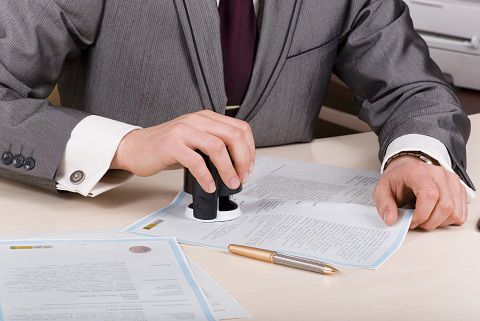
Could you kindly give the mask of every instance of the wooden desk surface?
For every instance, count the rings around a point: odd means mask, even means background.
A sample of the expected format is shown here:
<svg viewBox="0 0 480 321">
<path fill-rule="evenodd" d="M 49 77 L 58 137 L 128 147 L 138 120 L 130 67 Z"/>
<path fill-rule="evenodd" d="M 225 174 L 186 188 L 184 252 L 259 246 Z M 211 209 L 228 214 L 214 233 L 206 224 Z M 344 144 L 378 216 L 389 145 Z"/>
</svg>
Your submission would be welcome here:
<svg viewBox="0 0 480 321">
<path fill-rule="evenodd" d="M 469 207 L 469 218 L 465 226 L 440 229 L 429 233 L 410 231 L 402 248 L 377 271 L 343 269 L 343 274 L 337 277 L 329 277 L 268 264 L 231 255 L 222 251 L 191 246 L 183 246 L 185 252 L 197 262 L 247 309 L 255 320 L 283 320 L 288 321 L 297 320 L 457 320 L 468 321 L 480 320 L 480 233 L 474 229 L 480 213 L 480 202 L 478 197 Z M 125 185 L 98 198 L 88 199 L 73 195 L 58 195 L 36 190 L 0 179 L 0 234 L 12 234 L 69 230 L 124 227 L 167 204 L 182 186 L 182 171 L 170 171 L 151 178 L 135 178 Z M 378 168 L 376 137 L 371 133 L 361 134 L 317 140 L 310 144 L 293 145 L 259 150 L 258 153 L 295 159 L 301 159 L 329 165 L 373 169 Z M 472 120 L 472 135 L 469 144 L 469 173 L 475 182 L 480 182 L 480 115 L 473 115 Z"/>
</svg>

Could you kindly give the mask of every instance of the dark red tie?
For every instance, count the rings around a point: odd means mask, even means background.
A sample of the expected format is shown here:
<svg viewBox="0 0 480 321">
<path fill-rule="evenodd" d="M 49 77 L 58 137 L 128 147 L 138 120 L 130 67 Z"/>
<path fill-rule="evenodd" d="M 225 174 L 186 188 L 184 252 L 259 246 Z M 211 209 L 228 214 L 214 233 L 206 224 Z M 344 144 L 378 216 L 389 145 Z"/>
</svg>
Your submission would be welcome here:
<svg viewBox="0 0 480 321">
<path fill-rule="evenodd" d="M 221 40 L 223 57 L 225 89 L 228 101 L 227 106 L 241 105 L 246 94 L 251 77 L 254 64 L 255 55 L 257 40 L 257 28 L 256 17 L 253 2 L 252 0 L 221 0 L 219 6 L 219 10 L 221 30 Z"/>
</svg>

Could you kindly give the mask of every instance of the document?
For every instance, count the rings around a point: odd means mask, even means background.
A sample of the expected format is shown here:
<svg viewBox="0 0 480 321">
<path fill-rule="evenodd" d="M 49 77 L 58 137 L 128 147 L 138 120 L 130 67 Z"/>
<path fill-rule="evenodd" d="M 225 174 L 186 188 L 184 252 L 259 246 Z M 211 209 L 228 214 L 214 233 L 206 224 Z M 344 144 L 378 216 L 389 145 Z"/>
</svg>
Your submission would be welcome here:
<svg viewBox="0 0 480 321">
<path fill-rule="evenodd" d="M 191 202 L 191 196 L 181 191 L 171 204 L 126 228 L 124 232 L 146 236 L 170 236 L 175 235 L 180 242 L 224 249 L 230 244 L 234 243 L 318 259 L 337 265 L 358 268 L 377 269 L 401 246 L 409 227 L 412 215 L 410 210 L 400 210 L 399 220 L 394 226 L 388 227 L 379 216 L 375 207 L 371 206 L 371 192 L 375 184 L 377 175 L 371 171 L 335 168 L 295 161 L 290 161 L 268 157 L 259 157 L 250 183 L 244 186 L 244 191 L 232 197 L 240 206 L 242 213 L 241 217 L 233 221 L 211 223 L 194 221 L 185 216 L 185 209 Z M 325 195 L 319 193 L 318 189 L 324 191 Z"/>
<path fill-rule="evenodd" d="M 377 171 L 340 168 L 299 161 L 295 161 L 265 156 L 259 156 L 256 160 L 255 168 L 248 183 L 243 186 L 242 195 L 260 199 L 293 200 L 316 203 L 323 202 L 354 203 L 375 206 L 371 196 L 379 175 Z"/>
<path fill-rule="evenodd" d="M 221 320 L 230 319 L 245 319 L 251 317 L 245 309 L 240 305 L 236 299 L 227 292 L 204 271 L 199 265 L 189 258 L 188 259 L 190 266 L 199 284 L 202 288 L 209 303 L 216 317 Z"/>
<path fill-rule="evenodd" d="M 9 321 L 71 320 L 94 321 L 117 320 L 133 321 L 182 320 L 216 320 L 203 292 L 198 285 L 180 248 L 174 238 L 162 238 L 138 239 L 115 240 L 58 240 L 28 241 L 0 241 L 0 320 Z"/>
<path fill-rule="evenodd" d="M 239 304 L 237 300 L 228 293 L 191 259 L 187 256 L 187 260 L 198 284 L 204 293 L 206 298 L 210 305 L 216 318 L 220 320 L 233 319 L 244 319 L 250 317 L 249 313 Z M 40 239 L 44 240 L 49 239 L 70 239 L 113 239 L 130 238 L 131 235 L 119 232 L 113 229 L 97 229 L 99 230 L 70 231 L 66 231 L 51 233 L 35 233 L 19 235 L 1 236 L 0 237 L 4 239 L 36 239 Z"/>
</svg>

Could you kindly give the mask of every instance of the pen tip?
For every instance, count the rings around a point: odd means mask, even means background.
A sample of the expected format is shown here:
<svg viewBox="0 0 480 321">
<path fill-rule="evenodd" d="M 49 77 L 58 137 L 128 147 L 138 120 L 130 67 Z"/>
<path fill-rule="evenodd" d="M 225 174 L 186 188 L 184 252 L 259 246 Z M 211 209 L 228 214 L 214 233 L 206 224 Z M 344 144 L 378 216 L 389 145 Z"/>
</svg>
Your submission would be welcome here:
<svg viewBox="0 0 480 321">
<path fill-rule="evenodd" d="M 331 266 L 324 266 L 324 268 L 323 269 L 325 274 L 340 274 L 341 272 L 337 269 Z"/>
</svg>

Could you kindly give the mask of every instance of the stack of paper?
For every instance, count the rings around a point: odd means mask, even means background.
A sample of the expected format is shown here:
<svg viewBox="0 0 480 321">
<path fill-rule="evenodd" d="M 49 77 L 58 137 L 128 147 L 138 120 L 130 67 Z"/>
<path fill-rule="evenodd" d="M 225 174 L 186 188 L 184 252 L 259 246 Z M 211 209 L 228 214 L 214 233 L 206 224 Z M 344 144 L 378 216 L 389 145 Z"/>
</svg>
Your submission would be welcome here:
<svg viewBox="0 0 480 321">
<path fill-rule="evenodd" d="M 122 320 L 207 320 L 249 318 L 248 314 L 231 295 L 226 292 L 201 269 L 197 264 L 185 257 L 175 238 L 131 238 L 114 231 L 97 230 L 58 233 L 52 234 L 34 234 L 22 237 L 22 239 L 0 241 L 0 255 L 3 263 L 0 267 L 0 320 L 83 320 L 87 321 Z"/>
</svg>

